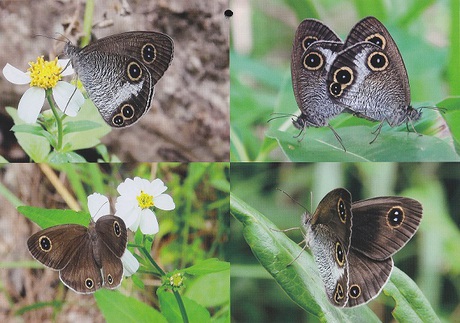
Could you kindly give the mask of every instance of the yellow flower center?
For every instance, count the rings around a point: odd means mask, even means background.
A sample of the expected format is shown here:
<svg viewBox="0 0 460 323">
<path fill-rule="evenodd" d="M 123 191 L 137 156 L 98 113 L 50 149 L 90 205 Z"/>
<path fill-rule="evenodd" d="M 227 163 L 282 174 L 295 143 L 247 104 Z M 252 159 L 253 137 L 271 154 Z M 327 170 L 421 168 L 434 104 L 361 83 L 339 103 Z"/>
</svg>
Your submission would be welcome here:
<svg viewBox="0 0 460 323">
<path fill-rule="evenodd" d="M 58 58 L 56 58 L 52 61 L 45 61 L 43 56 L 38 57 L 36 62 L 29 62 L 30 67 L 28 70 L 30 73 L 31 80 L 30 85 L 32 87 L 34 86 L 46 89 L 50 89 L 55 87 L 58 81 L 61 80 L 61 74 L 62 68 L 58 64 Z"/>
<path fill-rule="evenodd" d="M 183 282 L 183 278 L 181 274 L 182 273 L 175 273 L 177 274 L 173 274 L 170 278 L 170 285 L 174 287 L 178 287 L 182 286 Z"/>
<path fill-rule="evenodd" d="M 141 194 L 136 197 L 140 208 L 145 209 L 154 206 L 153 198 L 154 197 L 150 195 L 141 190 Z"/>
</svg>

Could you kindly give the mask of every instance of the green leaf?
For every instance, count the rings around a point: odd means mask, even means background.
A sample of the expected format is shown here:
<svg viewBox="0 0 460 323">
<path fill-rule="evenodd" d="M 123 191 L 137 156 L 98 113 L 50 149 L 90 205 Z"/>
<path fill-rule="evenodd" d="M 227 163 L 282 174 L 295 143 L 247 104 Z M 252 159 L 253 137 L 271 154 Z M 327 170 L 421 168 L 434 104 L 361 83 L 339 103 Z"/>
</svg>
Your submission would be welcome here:
<svg viewBox="0 0 460 323">
<path fill-rule="evenodd" d="M 15 137 L 17 138 L 18 142 L 21 147 L 31 159 L 35 162 L 44 162 L 46 161 L 51 148 L 49 141 L 44 137 L 29 133 L 15 132 Z M 21 120 L 17 115 L 17 109 L 10 107 L 6 107 L 7 112 L 13 119 L 15 125 L 25 125 L 24 121 Z"/>
<path fill-rule="evenodd" d="M 395 267 L 393 270 L 389 280 L 384 289 L 384 293 L 389 296 L 393 297 L 396 303 L 395 308 L 392 312 L 395 319 L 399 322 L 440 322 L 440 321 L 430 304 L 416 284 L 402 271 Z"/>
<path fill-rule="evenodd" d="M 101 124 L 99 123 L 87 120 L 82 120 L 78 121 L 70 121 L 66 123 L 65 124 L 63 131 L 64 135 L 67 134 L 74 132 L 82 132 L 94 129 L 101 127 Z"/>
<path fill-rule="evenodd" d="M 166 323 L 168 322 L 163 315 L 152 307 L 144 303 L 133 297 L 129 297 L 122 294 L 120 292 L 101 289 L 94 294 L 97 303 L 106 321 L 110 323 L 143 322 L 147 323 L 152 322 Z"/>
<path fill-rule="evenodd" d="M 190 267 L 184 269 L 183 272 L 184 272 L 191 275 L 200 275 L 212 273 L 227 270 L 231 269 L 230 268 L 230 263 L 228 262 L 221 261 L 216 258 L 211 258 L 199 262 L 196 264 Z"/>
<path fill-rule="evenodd" d="M 185 295 L 189 298 L 206 307 L 214 307 L 230 303 L 230 267 L 228 262 L 227 270 L 213 273 L 201 276 L 195 279 L 189 284 L 187 284 Z"/>
<path fill-rule="evenodd" d="M 453 147 L 450 135 L 440 130 L 446 126 L 439 112 L 432 109 L 423 109 L 422 118 L 414 124 L 417 133 L 407 130 L 405 124 L 392 128 L 386 124 L 384 124 L 376 140 L 371 144 L 369 143 L 376 137 L 372 132 L 378 128 L 378 123 L 370 121 L 347 114 L 342 114 L 332 119 L 330 123 L 340 137 L 347 151 L 345 152 L 332 131 L 327 127 L 316 128 L 312 127 L 306 128 L 299 138 L 299 130 L 293 127 L 291 118 L 277 119 L 272 121 L 266 136 L 276 140 L 287 158 L 292 161 L 402 161 L 458 161 L 460 158 Z M 290 79 L 286 77 L 285 83 L 275 110 L 276 112 L 284 114 L 298 114 L 297 106 L 292 93 L 292 85 Z M 408 129 L 412 130 L 410 123 Z"/>
<path fill-rule="evenodd" d="M 458 161 L 460 158 L 448 142 L 432 136 L 420 136 L 414 133 L 387 131 L 383 130 L 376 141 L 369 145 L 369 141 L 373 139 L 372 128 L 364 126 L 355 126 L 344 128 L 336 128 L 346 148 L 346 153 L 332 132 L 329 128 L 311 128 L 304 130 L 305 136 L 300 142 L 293 132 L 269 130 L 266 136 L 277 140 L 285 155 L 292 161 L 329 161 L 333 160 L 340 161 L 377 161 L 381 162 L 388 161 Z"/>
<path fill-rule="evenodd" d="M 11 129 L 13 132 L 17 132 L 26 133 L 38 136 L 44 136 L 43 133 L 43 128 L 37 124 L 16 124 L 18 125 L 14 125 Z"/>
<path fill-rule="evenodd" d="M 303 250 L 283 233 L 277 231 L 276 226 L 261 214 L 232 194 L 230 205 L 232 215 L 243 224 L 243 235 L 255 256 L 292 300 L 306 311 L 318 317 L 320 321 L 354 322 L 358 321 L 373 322 L 379 321 L 375 314 L 365 305 L 344 310 L 333 306 L 328 300 L 317 268 L 312 256 Z"/>
<path fill-rule="evenodd" d="M 49 209 L 27 206 L 19 206 L 16 210 L 38 225 L 43 229 L 54 226 L 64 224 L 77 224 L 87 226 L 90 221 L 90 215 L 85 212 L 79 212 L 71 210 Z"/>
<path fill-rule="evenodd" d="M 70 118 L 68 117 L 64 119 L 63 124 L 65 130 L 68 126 L 68 124 L 76 124 L 80 126 L 83 122 L 88 122 L 88 128 L 80 131 L 69 131 L 64 135 L 63 142 L 64 147 L 69 147 L 69 150 L 77 150 L 91 148 L 99 144 L 101 138 L 111 131 L 111 128 L 105 123 L 97 109 L 91 101 L 92 100 L 87 99 L 76 117 Z M 71 130 L 74 126 L 70 125 Z"/>
<path fill-rule="evenodd" d="M 442 117 L 444 118 L 451 133 L 453 138 L 455 148 L 458 154 L 460 151 L 460 97 L 455 97 L 451 98 L 448 98 L 438 103 L 436 107 L 444 108 L 446 109 L 445 113 L 442 113 Z"/>
<path fill-rule="evenodd" d="M 71 151 L 65 152 L 61 152 L 53 151 L 49 156 L 49 162 L 52 163 L 56 164 L 65 163 L 85 163 L 86 161 L 82 156 L 76 153 Z"/>
<path fill-rule="evenodd" d="M 161 310 L 164 316 L 167 318 L 168 322 L 183 322 L 183 321 L 179 307 L 175 297 L 173 293 L 166 291 L 162 288 L 160 288 L 156 291 L 158 296 Z M 210 315 L 206 308 L 202 306 L 190 299 L 186 297 L 182 296 L 182 300 L 184 304 L 185 310 L 187 314 L 189 322 L 204 322 L 202 323 L 210 322 Z"/>
</svg>

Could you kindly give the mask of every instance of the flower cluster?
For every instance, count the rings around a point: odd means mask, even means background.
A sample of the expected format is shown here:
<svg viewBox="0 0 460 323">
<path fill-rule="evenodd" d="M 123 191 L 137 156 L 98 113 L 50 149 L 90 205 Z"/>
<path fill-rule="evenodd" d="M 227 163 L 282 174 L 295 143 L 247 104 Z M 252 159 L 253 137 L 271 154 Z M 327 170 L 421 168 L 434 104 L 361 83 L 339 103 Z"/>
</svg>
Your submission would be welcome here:
<svg viewBox="0 0 460 323">
<path fill-rule="evenodd" d="M 164 210 L 173 210 L 175 207 L 174 201 L 170 195 L 163 193 L 168 189 L 160 179 L 156 179 L 151 182 L 145 179 L 137 177 L 133 179 L 127 179 L 116 188 L 120 194 L 115 205 L 116 210 L 115 215 L 123 219 L 127 228 L 135 232 L 139 228 L 143 234 L 156 234 L 159 230 L 159 225 L 155 213 L 152 209 L 155 207 Z M 111 213 L 108 198 L 98 193 L 92 193 L 88 198 L 88 209 L 95 223 L 100 217 Z M 124 275 L 129 276 L 136 272 L 139 267 L 139 263 L 129 250 L 126 250 L 122 258 L 124 269 Z"/>
<path fill-rule="evenodd" d="M 39 56 L 36 62 L 29 62 L 30 67 L 25 73 L 9 64 L 3 68 L 3 75 L 11 83 L 20 85 L 29 84 L 30 88 L 24 93 L 19 102 L 18 107 L 18 115 L 20 119 L 29 124 L 35 123 L 37 119 L 45 100 L 46 91 L 52 91 L 53 98 L 60 110 L 67 115 L 72 116 L 76 116 L 81 106 L 84 102 L 84 98 L 81 92 L 73 85 L 67 82 L 61 81 L 62 76 L 72 75 L 74 71 L 70 65 L 68 59 L 60 60 L 45 61 L 43 56 Z"/>
</svg>

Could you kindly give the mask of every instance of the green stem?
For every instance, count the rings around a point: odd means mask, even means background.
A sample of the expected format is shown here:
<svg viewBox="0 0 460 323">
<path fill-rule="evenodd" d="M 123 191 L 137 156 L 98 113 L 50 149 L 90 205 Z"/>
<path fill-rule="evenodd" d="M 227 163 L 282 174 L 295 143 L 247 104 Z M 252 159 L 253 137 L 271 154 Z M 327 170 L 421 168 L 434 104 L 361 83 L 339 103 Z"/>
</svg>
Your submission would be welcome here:
<svg viewBox="0 0 460 323">
<path fill-rule="evenodd" d="M 52 98 L 52 90 L 47 88 L 46 93 L 46 97 L 50 106 L 56 121 L 58 133 L 57 136 L 57 144 L 55 148 L 59 152 L 62 148 L 63 134 L 63 130 L 62 121 L 57 111 L 56 107 Z"/>
<path fill-rule="evenodd" d="M 189 322 L 188 317 L 186 312 L 185 307 L 181 298 L 181 296 L 178 291 L 174 290 L 173 291 L 174 295 L 178 304 L 179 308 L 180 309 L 183 320 L 184 323 L 188 323 Z"/>
<path fill-rule="evenodd" d="M 184 323 L 188 323 L 189 322 L 188 318 L 183 301 L 182 302 L 181 295 L 175 290 L 173 290 L 174 295 L 178 304 L 183 320 Z M 165 276 L 167 274 L 158 265 L 151 256 L 147 249 L 143 246 L 139 246 L 138 249 L 144 254 L 154 267 L 158 270 L 161 275 L 161 276 Z"/>
<path fill-rule="evenodd" d="M 166 274 L 162 269 L 162 268 L 158 266 L 158 265 L 151 256 L 150 254 L 145 247 L 141 246 L 139 249 L 147 258 L 151 263 L 158 271 L 161 275 L 161 276 L 165 276 Z"/>
<path fill-rule="evenodd" d="M 91 37 L 91 32 L 93 23 L 93 17 L 95 4 L 94 0 L 89 0 L 86 2 L 84 18 L 83 27 L 84 34 L 81 41 L 81 46 L 83 47 L 89 44 Z"/>
</svg>

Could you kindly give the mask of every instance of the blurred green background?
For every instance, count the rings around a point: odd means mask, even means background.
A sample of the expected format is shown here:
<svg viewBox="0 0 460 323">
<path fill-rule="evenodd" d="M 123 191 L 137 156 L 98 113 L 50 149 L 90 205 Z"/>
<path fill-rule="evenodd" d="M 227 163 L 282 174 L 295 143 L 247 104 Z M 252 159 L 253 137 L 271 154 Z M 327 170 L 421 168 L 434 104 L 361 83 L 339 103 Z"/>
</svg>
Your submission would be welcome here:
<svg viewBox="0 0 460 323">
<path fill-rule="evenodd" d="M 415 123 L 415 129 L 424 136 L 408 134 L 405 124 L 393 129 L 385 125 L 377 141 L 371 145 L 367 144 L 374 138 L 370 131 L 376 130 L 378 123 L 343 114 L 331 120 L 331 124 L 342 138 L 348 154 L 344 153 L 330 129 L 326 128 L 308 128 L 301 143 L 294 137 L 300 133 L 292 125 L 289 117 L 274 120 L 267 124 L 273 112 L 300 114 L 292 91 L 290 71 L 290 58 L 294 34 L 299 23 L 306 18 L 317 18 L 330 27 L 344 39 L 355 23 L 369 14 L 377 17 L 387 28 L 398 45 L 408 72 L 411 87 L 412 105 L 417 108 L 424 106 L 447 106 L 442 101 L 448 97 L 460 95 L 460 0 L 409 0 L 405 1 L 389 0 L 326 0 L 322 1 L 304 0 L 233 0 L 232 4 L 235 14 L 231 27 L 231 161 L 367 161 L 447 161 L 458 160 L 457 136 L 447 130 L 460 127 L 460 116 L 456 113 L 460 103 L 458 98 L 448 108 L 448 113 L 444 114 L 424 108 L 422 119 Z"/>
<path fill-rule="evenodd" d="M 296 201 L 312 212 L 327 192 L 338 187 L 345 187 L 352 193 L 353 201 L 379 196 L 392 195 L 415 198 L 422 203 L 424 210 L 422 222 L 418 231 L 412 240 L 399 252 L 394 256 L 395 266 L 402 270 L 416 282 L 442 321 L 458 321 L 458 314 L 460 310 L 460 207 L 460 164 L 453 163 L 280 163 L 231 163 L 231 194 L 235 195 L 271 220 L 280 230 L 299 226 L 304 209 L 278 189 L 284 190 Z M 231 222 L 231 239 L 230 243 L 232 318 L 232 322 L 297 322 L 316 321 L 317 319 L 302 310 L 293 303 L 254 257 L 242 235 L 243 225 L 232 217 Z M 382 321 L 392 321 L 391 311 L 394 305 L 391 298 L 382 295 L 368 304 Z M 294 242 L 301 242 L 303 238 L 300 230 L 294 230 L 286 233 Z"/>
</svg>

